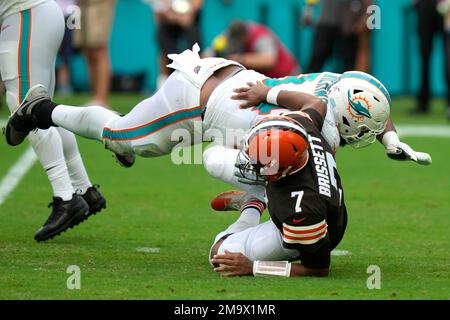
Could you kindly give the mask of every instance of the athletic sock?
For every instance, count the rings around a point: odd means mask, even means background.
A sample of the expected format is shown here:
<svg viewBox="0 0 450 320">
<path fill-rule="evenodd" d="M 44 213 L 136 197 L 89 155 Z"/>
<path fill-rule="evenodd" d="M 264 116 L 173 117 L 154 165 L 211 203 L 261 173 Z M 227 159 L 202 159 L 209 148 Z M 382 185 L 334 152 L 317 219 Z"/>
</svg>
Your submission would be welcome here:
<svg viewBox="0 0 450 320">
<path fill-rule="evenodd" d="M 51 115 L 52 120 L 55 124 L 76 134 L 91 139 L 102 140 L 103 130 L 104 128 L 110 121 L 120 117 L 117 113 L 102 107 L 95 106 L 85 107 L 78 107 L 63 105 L 57 105 L 54 109 Z"/>
<path fill-rule="evenodd" d="M 52 188 L 54 197 L 59 197 L 66 201 L 71 199 L 74 191 L 67 169 L 63 153 L 62 145 L 60 137 L 55 128 L 51 128 L 47 130 L 39 130 L 31 132 L 28 136 L 30 142 L 42 166 L 45 170 Z"/>
<path fill-rule="evenodd" d="M 85 194 L 88 188 L 92 186 L 84 166 L 81 156 L 79 154 L 71 159 L 66 161 L 67 168 L 68 170 L 73 187 L 76 190 L 80 190 L 81 194 Z"/>
<path fill-rule="evenodd" d="M 36 105 L 34 110 L 33 111 L 33 120 L 36 124 L 38 128 L 43 129 L 47 129 L 55 125 L 52 120 L 52 119 L 51 115 L 53 111 L 58 105 L 52 101 L 50 100 L 44 100 Z"/>
<path fill-rule="evenodd" d="M 223 233 L 226 234 L 230 234 L 239 232 L 251 227 L 253 227 L 259 224 L 261 215 L 265 208 L 265 204 L 261 202 L 257 201 L 253 201 L 243 205 L 241 209 L 241 213 L 237 221 L 230 225 Z"/>
<path fill-rule="evenodd" d="M 60 127 L 56 128 L 56 129 L 60 135 L 63 147 L 64 155 L 70 178 L 73 186 L 75 190 L 80 190 L 83 195 L 88 188 L 92 186 L 92 184 L 89 178 L 85 168 L 78 148 L 76 139 L 74 134 Z"/>
<path fill-rule="evenodd" d="M 67 183 L 67 168 L 63 159 L 61 159 L 56 162 L 50 164 L 44 168 L 50 181 L 52 185 L 55 197 L 60 197 L 63 201 L 67 201 L 71 199 L 73 195 L 74 191 L 71 183 L 69 186 Z"/>
</svg>

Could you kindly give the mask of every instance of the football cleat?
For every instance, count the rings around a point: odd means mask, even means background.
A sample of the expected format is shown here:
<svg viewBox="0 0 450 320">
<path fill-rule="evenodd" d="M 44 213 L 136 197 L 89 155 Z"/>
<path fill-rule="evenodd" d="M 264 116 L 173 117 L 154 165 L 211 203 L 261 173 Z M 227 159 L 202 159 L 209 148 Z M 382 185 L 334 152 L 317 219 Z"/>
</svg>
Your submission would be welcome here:
<svg viewBox="0 0 450 320">
<path fill-rule="evenodd" d="M 89 206 L 83 198 L 79 194 L 74 194 L 71 200 L 64 201 L 59 197 L 54 197 L 53 202 L 49 204 L 49 208 L 52 207 L 52 211 L 49 217 L 42 227 L 36 232 L 34 239 L 39 242 L 48 240 L 77 225 L 89 214 Z"/>
<path fill-rule="evenodd" d="M 7 143 L 12 146 L 16 146 L 22 143 L 30 132 L 38 127 L 33 123 L 32 114 L 34 107 L 39 103 L 45 100 L 50 100 L 49 94 L 45 86 L 39 84 L 30 88 L 22 102 L 12 115 L 9 118 L 6 126 L 5 133 Z"/>
<path fill-rule="evenodd" d="M 129 155 L 122 155 L 115 153 L 113 153 L 114 158 L 115 158 L 117 163 L 119 163 L 119 165 L 125 168 L 129 168 L 133 166 L 135 162 L 135 157 L 133 154 Z"/>
<path fill-rule="evenodd" d="M 90 216 L 95 214 L 106 208 L 106 200 L 98 190 L 98 188 L 101 186 L 97 185 L 92 185 L 94 186 L 89 187 L 85 193 L 81 195 L 82 197 L 86 202 L 89 206 L 89 214 L 85 216 L 83 220 L 82 221 L 86 220 Z"/>
<path fill-rule="evenodd" d="M 251 206 L 257 207 L 261 213 L 265 208 L 265 203 L 259 200 L 245 192 L 241 191 L 229 191 L 218 194 L 211 202 L 211 207 L 216 211 L 241 211 L 245 208 Z"/>
<path fill-rule="evenodd" d="M 244 202 L 245 197 L 247 194 L 246 192 L 238 191 L 228 191 L 218 194 L 211 202 L 211 207 L 216 211 L 239 211 L 241 207 Z"/>
</svg>

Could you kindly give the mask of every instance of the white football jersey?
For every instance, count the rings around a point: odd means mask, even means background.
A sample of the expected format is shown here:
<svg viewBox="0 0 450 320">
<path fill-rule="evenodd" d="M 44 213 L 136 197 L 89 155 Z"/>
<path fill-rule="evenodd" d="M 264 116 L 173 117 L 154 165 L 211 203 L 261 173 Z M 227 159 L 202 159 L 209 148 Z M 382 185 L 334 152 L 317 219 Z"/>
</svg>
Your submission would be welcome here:
<svg viewBox="0 0 450 320">
<path fill-rule="evenodd" d="M 327 111 L 322 129 L 322 134 L 331 147 L 333 151 L 336 151 L 340 143 L 340 137 L 332 107 L 328 102 L 327 90 L 338 78 L 341 74 L 326 72 L 321 73 L 301 74 L 297 76 L 290 76 L 282 78 L 275 78 L 267 79 L 263 82 L 270 87 L 276 86 L 279 87 L 283 90 L 300 92 L 310 94 L 320 98 L 327 104 Z"/>
<path fill-rule="evenodd" d="M 50 1 L 51 0 L 1 0 L 0 3 L 0 24 L 4 18 L 12 14 L 13 14 L 29 9 L 38 5 L 45 2 Z"/>
</svg>

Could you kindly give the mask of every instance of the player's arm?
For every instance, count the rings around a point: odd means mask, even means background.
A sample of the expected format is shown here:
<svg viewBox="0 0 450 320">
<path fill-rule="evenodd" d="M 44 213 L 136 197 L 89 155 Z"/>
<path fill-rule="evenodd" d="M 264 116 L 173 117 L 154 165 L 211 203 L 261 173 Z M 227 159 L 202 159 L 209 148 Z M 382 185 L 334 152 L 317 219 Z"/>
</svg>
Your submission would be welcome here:
<svg viewBox="0 0 450 320">
<path fill-rule="evenodd" d="M 240 106 L 242 108 L 248 108 L 259 105 L 261 103 L 266 102 L 286 108 L 293 111 L 304 111 L 308 109 L 315 109 L 323 117 L 325 117 L 327 110 L 326 103 L 321 99 L 312 95 L 296 91 L 282 90 L 275 86 L 271 88 L 267 86 L 259 80 L 257 83 L 248 83 L 248 87 L 244 87 L 235 89 L 235 95 L 230 98 L 236 100 L 245 100 Z"/>
<path fill-rule="evenodd" d="M 212 264 L 221 265 L 213 270 L 224 276 L 252 276 L 250 275 L 259 276 L 273 276 L 296 277 L 303 277 L 307 276 L 322 277 L 328 276 L 329 272 L 329 267 L 321 268 L 311 268 L 299 263 L 291 263 L 287 261 L 252 261 L 241 253 L 234 253 L 226 250 L 224 254 L 214 256 L 212 260 Z"/>
<path fill-rule="evenodd" d="M 432 163 L 432 158 L 428 153 L 418 152 L 414 150 L 408 145 L 405 143 L 401 142 L 398 135 L 392 120 L 389 118 L 385 129 L 377 138 L 385 147 L 386 152 L 389 158 L 402 161 L 411 160 L 423 165 L 428 165 Z"/>
</svg>

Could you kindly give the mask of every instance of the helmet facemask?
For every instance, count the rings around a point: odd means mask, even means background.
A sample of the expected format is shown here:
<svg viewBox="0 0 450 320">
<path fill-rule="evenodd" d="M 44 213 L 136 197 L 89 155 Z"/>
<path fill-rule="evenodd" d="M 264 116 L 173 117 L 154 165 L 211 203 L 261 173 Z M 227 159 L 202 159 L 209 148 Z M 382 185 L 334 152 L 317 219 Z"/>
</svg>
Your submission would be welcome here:
<svg viewBox="0 0 450 320">
<path fill-rule="evenodd" d="M 359 149 L 370 145 L 375 142 L 377 136 L 383 132 L 385 128 L 385 125 L 380 127 L 380 126 L 375 124 L 371 126 L 374 128 L 380 128 L 378 129 L 370 129 L 367 125 L 363 123 L 352 127 L 348 124 L 350 123 L 343 115 L 343 122 L 338 124 L 341 137 L 350 145 L 354 148 Z"/>
</svg>

